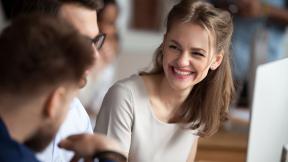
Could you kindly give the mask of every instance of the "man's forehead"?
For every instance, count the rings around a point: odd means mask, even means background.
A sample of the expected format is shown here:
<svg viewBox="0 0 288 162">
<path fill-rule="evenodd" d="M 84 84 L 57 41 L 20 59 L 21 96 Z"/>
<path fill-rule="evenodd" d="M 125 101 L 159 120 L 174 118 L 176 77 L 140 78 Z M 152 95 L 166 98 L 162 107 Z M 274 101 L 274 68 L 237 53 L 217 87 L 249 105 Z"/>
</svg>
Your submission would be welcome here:
<svg viewBox="0 0 288 162">
<path fill-rule="evenodd" d="M 89 8 L 84 7 L 80 5 L 71 3 L 67 3 L 67 4 L 62 5 L 60 9 L 59 15 L 73 25 L 79 30 L 79 32 L 83 34 L 84 35 L 91 37 L 91 38 L 96 36 L 99 32 L 97 21 L 97 15 L 96 10 L 93 10 Z"/>
</svg>

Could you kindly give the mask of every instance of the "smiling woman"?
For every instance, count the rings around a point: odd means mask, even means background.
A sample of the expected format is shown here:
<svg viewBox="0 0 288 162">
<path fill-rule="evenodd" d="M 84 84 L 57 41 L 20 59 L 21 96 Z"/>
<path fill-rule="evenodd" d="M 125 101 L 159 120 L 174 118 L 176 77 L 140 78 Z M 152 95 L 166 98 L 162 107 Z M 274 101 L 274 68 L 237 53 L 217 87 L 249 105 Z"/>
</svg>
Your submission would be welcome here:
<svg viewBox="0 0 288 162">
<path fill-rule="evenodd" d="M 166 34 L 165 39 L 163 45 L 163 53 L 166 53 L 163 57 L 163 68 L 170 86 L 174 89 L 186 90 L 188 94 L 189 94 L 194 85 L 198 83 L 204 79 L 207 75 L 212 63 L 214 64 L 216 69 L 221 62 L 223 57 L 223 54 L 214 55 L 211 53 L 215 51 L 215 49 L 209 49 L 209 37 L 208 32 L 199 25 L 192 23 L 179 23 L 175 23 L 170 31 Z"/>
<path fill-rule="evenodd" d="M 214 134 L 218 129 L 223 119 L 225 119 L 233 92 L 233 84 L 230 67 L 229 52 L 231 37 L 233 28 L 231 18 L 229 13 L 215 8 L 211 5 L 202 1 L 188 0 L 183 0 L 173 7 L 168 16 L 167 29 L 162 43 L 155 53 L 154 67 L 151 71 L 138 74 L 118 82 L 110 88 L 104 99 L 102 106 L 97 119 L 95 131 L 103 133 L 118 140 L 122 145 L 129 156 L 129 161 L 194 161 L 198 137 L 210 135 Z"/>
</svg>

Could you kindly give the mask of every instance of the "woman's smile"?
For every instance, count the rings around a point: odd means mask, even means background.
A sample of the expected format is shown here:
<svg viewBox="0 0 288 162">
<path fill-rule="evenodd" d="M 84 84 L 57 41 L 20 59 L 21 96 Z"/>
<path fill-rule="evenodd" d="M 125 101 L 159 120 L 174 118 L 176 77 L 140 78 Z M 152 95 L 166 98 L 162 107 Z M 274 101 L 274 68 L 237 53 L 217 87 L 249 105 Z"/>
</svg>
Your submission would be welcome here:
<svg viewBox="0 0 288 162">
<path fill-rule="evenodd" d="M 195 74 L 196 73 L 191 70 L 177 67 L 173 66 L 170 66 L 170 70 L 173 75 L 175 78 L 180 80 L 193 79 L 195 75 Z"/>
</svg>

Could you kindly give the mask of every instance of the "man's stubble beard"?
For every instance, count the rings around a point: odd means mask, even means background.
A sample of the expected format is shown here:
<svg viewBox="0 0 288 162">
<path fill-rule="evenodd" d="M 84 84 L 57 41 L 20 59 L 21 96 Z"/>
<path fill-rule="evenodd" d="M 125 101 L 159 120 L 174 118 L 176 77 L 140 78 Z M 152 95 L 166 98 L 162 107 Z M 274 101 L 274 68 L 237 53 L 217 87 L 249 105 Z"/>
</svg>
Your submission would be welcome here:
<svg viewBox="0 0 288 162">
<path fill-rule="evenodd" d="M 24 146 L 25 145 L 35 152 L 40 152 L 42 151 L 50 144 L 54 137 L 57 131 L 54 131 L 50 130 L 49 132 L 49 128 L 45 128 L 47 129 L 45 130 L 42 129 L 44 128 L 40 129 L 30 138 L 24 142 Z"/>
</svg>

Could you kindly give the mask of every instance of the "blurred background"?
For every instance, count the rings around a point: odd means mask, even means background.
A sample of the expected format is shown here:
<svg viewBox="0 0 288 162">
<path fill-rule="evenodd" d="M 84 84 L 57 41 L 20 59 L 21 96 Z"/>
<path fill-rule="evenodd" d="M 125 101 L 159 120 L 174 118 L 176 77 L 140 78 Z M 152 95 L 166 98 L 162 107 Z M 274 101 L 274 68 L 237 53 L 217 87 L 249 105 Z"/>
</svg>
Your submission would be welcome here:
<svg viewBox="0 0 288 162">
<path fill-rule="evenodd" d="M 198 162 L 244 162 L 246 159 L 248 140 L 250 116 L 256 69 L 258 65 L 288 57 L 288 33 L 286 27 L 288 23 L 288 5 L 287 1 L 277 0 L 265 0 L 261 1 L 261 14 L 253 13 L 256 10 L 249 5 L 253 6 L 255 2 L 259 2 L 259 0 L 211 0 L 210 2 L 221 8 L 225 9 L 233 15 L 235 30 L 232 43 L 232 56 L 237 94 L 230 110 L 230 118 L 223 126 L 217 134 L 211 137 L 202 139 L 199 142 L 198 150 L 196 158 Z M 143 70 L 147 69 L 151 64 L 154 52 L 161 43 L 165 29 L 165 19 L 172 6 L 180 0 L 116 0 L 117 6 L 117 12 L 115 20 L 113 23 L 115 38 L 111 37 L 112 41 L 116 39 L 116 46 L 113 50 L 113 60 L 106 64 L 113 64 L 113 72 L 106 75 L 110 81 L 109 86 L 117 80 L 124 78 Z M 268 8 L 270 6 L 284 10 L 280 15 L 284 18 L 274 20 L 268 16 L 273 10 Z M 3 0 L 2 3 L 5 13 L 9 13 L 9 0 Z M 3 16 L 3 12 L 0 12 L 0 28 L 5 25 Z M 93 112 L 89 111 L 92 117 L 92 125 L 94 122 L 93 117 L 97 111 Z M 90 107 L 91 102 L 87 101 L 85 107 Z M 105 21 L 103 27 L 100 31 L 105 31 Z M 107 89 L 102 91 L 107 92 Z"/>
</svg>

